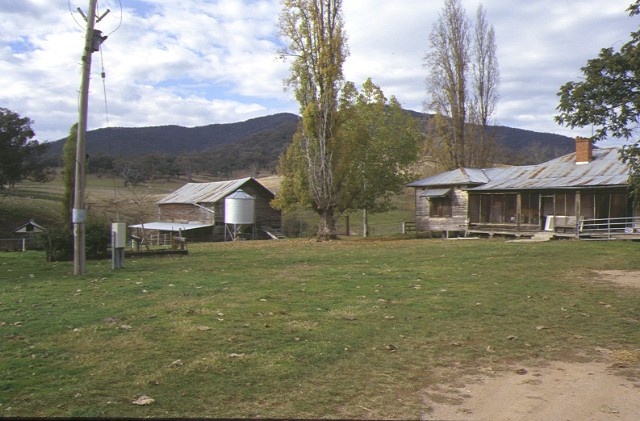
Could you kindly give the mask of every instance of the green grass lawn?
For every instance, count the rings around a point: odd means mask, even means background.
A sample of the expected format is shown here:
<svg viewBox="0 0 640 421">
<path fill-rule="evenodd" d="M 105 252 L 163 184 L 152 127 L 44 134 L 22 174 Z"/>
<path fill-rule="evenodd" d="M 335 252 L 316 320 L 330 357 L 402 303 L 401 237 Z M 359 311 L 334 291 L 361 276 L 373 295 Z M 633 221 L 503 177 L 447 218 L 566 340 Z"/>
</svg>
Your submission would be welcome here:
<svg viewBox="0 0 640 421">
<path fill-rule="evenodd" d="M 161 417 L 415 418 L 431 410 L 425 388 L 486 367 L 498 369 L 506 364 L 574 358 L 578 355 L 597 358 L 596 347 L 633 352 L 640 350 L 640 289 L 628 289 L 599 281 L 595 271 L 608 269 L 639 270 L 638 243 L 560 241 L 532 244 L 485 240 L 470 241 L 354 239 L 322 243 L 306 240 L 261 241 L 189 245 L 190 256 L 128 259 L 123 270 L 111 271 L 109 261 L 88 261 L 85 276 L 73 277 L 71 263 L 46 263 L 41 252 L 0 253 L 0 416 Z M 156 400 L 150 405 L 135 405 L 131 402 L 144 395 Z"/>
</svg>

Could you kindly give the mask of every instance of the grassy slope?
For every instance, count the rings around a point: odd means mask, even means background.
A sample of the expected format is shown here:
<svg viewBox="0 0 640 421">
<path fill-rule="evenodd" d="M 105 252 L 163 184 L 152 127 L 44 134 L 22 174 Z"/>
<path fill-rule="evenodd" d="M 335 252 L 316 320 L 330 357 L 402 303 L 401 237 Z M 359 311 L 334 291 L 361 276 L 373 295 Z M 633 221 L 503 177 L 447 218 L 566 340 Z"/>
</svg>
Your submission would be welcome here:
<svg viewBox="0 0 640 421">
<path fill-rule="evenodd" d="M 71 277 L 71 263 L 47 264 L 38 252 L 3 254 L 0 261 L 0 413 L 10 416 L 161 417 L 417 418 L 431 408 L 427 386 L 482 368 L 499 369 L 505 363 L 575 358 L 597 358 L 596 347 L 628 351 L 640 356 L 640 291 L 597 282 L 596 269 L 638 270 L 637 243 L 560 241 L 534 244 L 495 241 L 393 240 L 374 239 L 318 243 L 306 240 L 225 243 L 190 245 L 190 257 L 127 260 L 124 270 L 111 271 L 109 261 L 88 262 L 86 277 Z M 156 399 L 150 406 L 135 406 L 131 402 L 143 394 Z"/>
<path fill-rule="evenodd" d="M 98 178 L 93 176 L 88 176 L 85 201 L 90 214 L 94 217 L 103 217 L 115 222 L 123 219 L 128 222 L 132 222 L 141 213 L 153 219 L 157 213 L 155 209 L 155 201 L 163 195 L 168 193 L 183 185 L 185 180 L 155 181 L 144 187 L 127 188 L 123 186 L 120 179 L 109 177 Z M 46 228 L 61 221 L 62 196 L 64 191 L 60 176 L 50 182 L 44 183 L 21 182 L 11 193 L 3 192 L 0 196 L 0 238 L 12 238 L 14 229 L 32 219 Z M 148 205 L 142 207 L 135 204 L 140 199 L 144 199 Z"/>
<path fill-rule="evenodd" d="M 155 202 L 164 195 L 180 187 L 186 183 L 185 179 L 168 181 L 155 180 L 144 187 L 123 187 L 121 179 L 109 177 L 98 178 L 88 175 L 86 202 L 90 215 L 103 218 L 113 222 L 122 221 L 129 223 L 139 223 L 140 217 L 146 222 L 158 220 Z M 43 184 L 39 183 L 23 182 L 10 194 L 0 195 L 0 238 L 12 238 L 14 229 L 32 219 L 44 227 L 60 223 L 61 201 L 63 189 L 59 176 L 54 181 Z M 395 209 L 386 213 L 369 215 L 370 235 L 379 236 L 400 233 L 402 221 L 410 221 L 414 219 L 413 190 L 407 189 L 404 194 L 394 198 Z M 305 234 L 313 237 L 318 223 L 318 216 L 311 211 L 291 212 L 290 217 L 301 220 L 307 228 Z M 362 217 L 360 212 L 349 216 L 350 234 L 358 236 L 362 235 Z M 275 176 L 264 178 L 264 185 L 276 193 L 279 188 L 279 178 Z M 346 234 L 346 217 L 342 217 L 338 222 L 339 233 Z M 204 182 L 211 180 L 196 180 Z"/>
</svg>

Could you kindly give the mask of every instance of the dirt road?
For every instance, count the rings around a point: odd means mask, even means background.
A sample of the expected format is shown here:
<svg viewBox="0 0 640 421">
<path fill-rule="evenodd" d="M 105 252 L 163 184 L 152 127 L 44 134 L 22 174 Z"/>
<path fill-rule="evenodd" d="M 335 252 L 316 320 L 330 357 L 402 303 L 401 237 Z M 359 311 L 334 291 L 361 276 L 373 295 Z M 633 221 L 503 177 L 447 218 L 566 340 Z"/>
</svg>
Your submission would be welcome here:
<svg viewBox="0 0 640 421">
<path fill-rule="evenodd" d="M 484 371 L 479 374 L 462 378 L 451 385 L 434 387 L 424 392 L 433 412 L 421 415 L 421 419 L 448 420 L 615 420 L 633 421 L 640 420 L 640 349 L 629 351 L 620 351 L 598 348 L 597 353 L 600 357 L 595 361 L 560 361 L 533 366 L 512 366 L 498 372 Z M 603 271 L 598 273 L 602 282 L 612 282 L 623 288 L 640 288 L 640 272 L 618 271 Z"/>
</svg>

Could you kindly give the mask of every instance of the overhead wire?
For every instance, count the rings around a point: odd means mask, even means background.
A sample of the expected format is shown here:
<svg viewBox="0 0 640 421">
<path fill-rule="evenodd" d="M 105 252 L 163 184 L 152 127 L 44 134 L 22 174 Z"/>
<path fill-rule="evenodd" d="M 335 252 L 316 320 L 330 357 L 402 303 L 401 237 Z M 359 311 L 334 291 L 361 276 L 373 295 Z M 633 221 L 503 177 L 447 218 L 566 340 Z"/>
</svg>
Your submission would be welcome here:
<svg viewBox="0 0 640 421">
<path fill-rule="evenodd" d="M 104 47 L 100 46 L 101 71 L 101 76 L 103 88 L 104 100 L 105 107 L 106 125 L 107 129 L 110 126 L 109 121 L 109 116 L 108 105 L 106 85 L 106 75 L 104 65 L 103 48 Z"/>
<path fill-rule="evenodd" d="M 84 25 L 80 24 L 78 21 L 75 17 L 74 12 L 71 7 L 71 0 L 68 0 L 68 8 L 71 16 L 75 23 L 83 30 L 84 30 Z"/>
<path fill-rule="evenodd" d="M 108 36 L 112 35 L 114 33 L 121 27 L 123 20 L 123 12 L 122 1 L 120 0 L 118 0 L 120 12 L 119 22 L 116 28 L 108 34 Z"/>
<path fill-rule="evenodd" d="M 106 85 L 106 75 L 104 62 L 103 47 L 102 45 L 99 46 L 101 66 L 101 73 L 100 73 L 102 81 L 105 109 L 106 127 L 110 126 L 109 116 L 108 101 Z M 118 25 L 106 36 L 108 37 L 120 29 L 123 21 L 123 10 L 122 1 L 118 0 L 119 9 L 120 9 Z M 82 30 L 85 27 L 76 19 L 74 9 L 72 11 L 71 0 L 68 0 L 68 8 L 73 20 Z M 101 15 L 98 11 L 97 13 L 98 16 L 104 17 L 111 10 L 107 9 L 105 13 Z M 99 1 L 96 1 L 96 9 L 99 10 Z M 80 8 L 76 9 L 84 16 Z"/>
<path fill-rule="evenodd" d="M 104 63 L 103 47 L 102 43 L 99 48 L 100 50 L 101 71 L 100 75 L 102 80 L 104 101 L 106 124 L 107 129 L 110 126 L 109 117 L 108 101 L 106 85 L 106 75 Z M 123 9 L 121 0 L 118 0 L 120 12 L 119 22 L 115 29 L 108 34 L 107 37 L 114 33 L 121 27 L 123 19 Z M 97 10 L 99 10 L 99 2 L 97 2 L 96 5 Z M 107 10 L 103 16 L 110 11 L 108 8 Z M 99 11 L 97 15 L 100 15 Z"/>
</svg>

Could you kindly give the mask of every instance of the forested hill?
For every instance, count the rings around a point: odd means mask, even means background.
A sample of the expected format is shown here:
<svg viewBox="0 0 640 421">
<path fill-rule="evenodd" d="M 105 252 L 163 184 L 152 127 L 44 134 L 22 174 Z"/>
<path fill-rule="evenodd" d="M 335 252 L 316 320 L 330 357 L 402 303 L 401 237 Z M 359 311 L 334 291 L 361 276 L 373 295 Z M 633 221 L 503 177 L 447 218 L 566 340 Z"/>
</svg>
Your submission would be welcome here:
<svg viewBox="0 0 640 421">
<path fill-rule="evenodd" d="M 253 160 L 261 161 L 255 164 L 262 168 L 274 168 L 278 157 L 290 143 L 300 117 L 289 113 L 282 113 L 235 123 L 218 124 L 189 128 L 174 125 L 168 126 L 132 128 L 105 128 L 87 132 L 87 154 L 98 157 L 103 155 L 133 159 L 153 154 L 194 157 L 206 152 L 209 157 L 214 153 L 217 157 L 216 162 L 234 160 L 232 167 L 237 168 L 252 165 Z M 504 158 L 499 161 L 510 164 L 527 164 L 540 162 L 572 152 L 575 144 L 572 138 L 555 134 L 535 132 L 495 125 L 494 129 Z M 52 143 L 49 152 L 50 156 L 60 157 L 65 138 Z M 432 116 L 410 111 L 416 118 L 427 119 Z"/>
<path fill-rule="evenodd" d="M 87 135 L 86 151 L 89 155 L 102 154 L 117 156 L 141 156 L 153 153 L 180 154 L 209 150 L 220 145 L 231 144 L 244 141 L 254 136 L 275 131 L 284 134 L 290 139 L 297 125 L 298 116 L 287 113 L 283 113 L 256 118 L 242 122 L 223 124 L 215 124 L 190 128 L 174 125 L 151 127 L 127 128 L 105 128 L 89 131 Z M 50 153 L 57 155 L 61 153 L 61 149 L 65 139 L 55 141 L 50 148 Z"/>
</svg>

